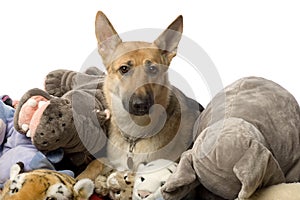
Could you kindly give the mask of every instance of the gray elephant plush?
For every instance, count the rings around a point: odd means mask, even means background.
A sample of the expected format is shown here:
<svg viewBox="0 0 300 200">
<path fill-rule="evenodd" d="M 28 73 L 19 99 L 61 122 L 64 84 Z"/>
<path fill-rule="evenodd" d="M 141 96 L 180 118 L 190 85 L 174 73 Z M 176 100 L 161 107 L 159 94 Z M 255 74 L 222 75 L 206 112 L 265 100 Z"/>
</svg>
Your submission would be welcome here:
<svg viewBox="0 0 300 200">
<path fill-rule="evenodd" d="M 296 182 L 300 180 L 300 112 L 298 103 L 290 93 L 279 85 L 269 80 L 256 77 L 247 77 L 237 81 L 227 87 L 213 98 L 211 102 L 199 117 L 194 127 L 196 139 L 192 148 L 184 153 L 181 158 L 176 171 L 171 176 L 162 188 L 161 193 L 164 199 L 179 199 L 187 195 L 193 188 L 197 187 L 204 188 L 212 192 L 215 197 L 209 197 L 202 194 L 202 199 L 245 199 L 250 197 L 258 189 L 275 184 L 287 182 Z"/>
</svg>

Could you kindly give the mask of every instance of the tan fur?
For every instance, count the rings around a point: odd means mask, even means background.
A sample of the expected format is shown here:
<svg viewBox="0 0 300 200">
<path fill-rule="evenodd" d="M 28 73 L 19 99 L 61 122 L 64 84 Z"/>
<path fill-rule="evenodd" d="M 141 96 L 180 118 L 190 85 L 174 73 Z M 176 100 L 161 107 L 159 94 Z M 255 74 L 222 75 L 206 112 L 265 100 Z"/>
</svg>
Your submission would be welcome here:
<svg viewBox="0 0 300 200">
<path fill-rule="evenodd" d="M 128 168 L 127 163 L 128 157 L 132 156 L 135 167 L 141 162 L 146 162 L 161 158 L 176 160 L 180 157 L 181 153 L 189 147 L 192 136 L 192 129 L 194 121 L 199 112 L 188 107 L 186 97 L 169 83 L 167 71 L 172 59 L 176 54 L 177 46 L 180 40 L 183 26 L 181 15 L 152 43 L 142 42 L 122 42 L 122 41 L 105 15 L 99 11 L 96 17 L 96 34 L 98 42 L 99 51 L 108 72 L 104 86 L 104 93 L 110 110 L 112 114 L 108 136 L 108 157 L 115 167 L 122 168 Z M 143 96 L 150 92 L 153 94 L 154 104 L 160 106 L 153 106 L 153 112 L 148 115 L 144 115 L 140 116 L 131 114 L 124 108 L 122 101 L 129 100 L 132 94 Z M 153 76 L 149 75 L 145 70 L 149 63 L 157 68 L 159 72 Z M 129 75 L 124 75 L 120 73 L 119 68 L 123 65 L 130 66 L 131 70 Z M 153 131 L 153 127 L 158 127 L 161 126 L 160 131 Z M 133 152 L 129 154 L 130 144 L 133 148 Z"/>
<path fill-rule="evenodd" d="M 63 198 L 71 198 L 75 200 L 83 200 L 88 199 L 91 194 L 87 193 L 87 191 L 83 188 L 79 188 L 79 191 L 75 191 L 74 186 L 76 183 L 75 179 L 65 174 L 60 173 L 52 170 L 40 169 L 42 170 L 36 170 L 20 174 L 15 177 L 7 181 L 0 196 L 0 200 L 41 200 L 50 199 L 51 192 L 50 191 L 52 186 L 58 184 L 62 185 L 61 190 Z M 93 189 L 92 185 L 91 192 Z"/>
</svg>

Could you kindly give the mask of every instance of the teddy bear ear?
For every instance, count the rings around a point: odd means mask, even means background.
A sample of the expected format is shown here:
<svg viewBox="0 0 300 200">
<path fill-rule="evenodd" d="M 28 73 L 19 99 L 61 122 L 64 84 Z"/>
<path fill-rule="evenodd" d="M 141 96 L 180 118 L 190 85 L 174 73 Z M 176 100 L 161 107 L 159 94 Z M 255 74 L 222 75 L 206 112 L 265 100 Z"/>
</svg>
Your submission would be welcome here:
<svg viewBox="0 0 300 200">
<path fill-rule="evenodd" d="M 93 194 L 94 190 L 94 185 L 93 181 L 90 180 L 90 179 L 84 178 L 86 179 L 82 179 L 75 183 L 77 184 L 74 185 L 74 189 L 75 193 L 77 193 L 80 198 L 81 199 L 88 200 L 91 195 Z"/>
<path fill-rule="evenodd" d="M 26 134 L 27 130 L 26 125 L 25 123 L 19 123 L 21 118 L 22 118 L 27 115 L 24 113 L 25 107 L 26 106 L 33 107 L 31 108 L 38 106 L 38 102 L 37 102 L 34 100 L 32 100 L 32 97 L 39 97 L 39 99 L 48 100 L 49 100 L 53 97 L 46 92 L 45 91 L 38 88 L 34 88 L 26 92 L 21 98 L 19 102 L 15 111 L 14 118 L 14 126 L 17 131 L 21 133 Z"/>
</svg>

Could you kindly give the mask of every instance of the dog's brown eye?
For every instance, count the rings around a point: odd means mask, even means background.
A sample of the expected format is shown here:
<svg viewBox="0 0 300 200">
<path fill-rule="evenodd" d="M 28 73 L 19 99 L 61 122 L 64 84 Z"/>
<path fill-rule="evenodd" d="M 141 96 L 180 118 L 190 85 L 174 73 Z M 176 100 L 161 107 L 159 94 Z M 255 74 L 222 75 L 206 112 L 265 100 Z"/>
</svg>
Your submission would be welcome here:
<svg viewBox="0 0 300 200">
<path fill-rule="evenodd" d="M 151 75 L 156 75 L 158 72 L 159 71 L 157 67 L 153 65 L 149 66 L 147 68 L 147 73 Z"/>
<path fill-rule="evenodd" d="M 130 71 L 130 67 L 126 65 L 122 65 L 119 69 L 119 72 L 123 75 L 129 72 Z"/>
</svg>

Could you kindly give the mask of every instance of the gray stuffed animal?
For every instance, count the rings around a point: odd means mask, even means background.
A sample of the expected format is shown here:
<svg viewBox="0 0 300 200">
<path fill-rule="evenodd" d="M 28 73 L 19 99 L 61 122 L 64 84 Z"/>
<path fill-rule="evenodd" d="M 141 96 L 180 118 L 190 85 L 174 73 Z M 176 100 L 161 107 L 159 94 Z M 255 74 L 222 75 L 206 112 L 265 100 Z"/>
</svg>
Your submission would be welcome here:
<svg viewBox="0 0 300 200">
<path fill-rule="evenodd" d="M 162 195 L 166 200 L 173 199 L 179 199 L 187 195 L 191 190 L 197 186 L 203 186 L 214 194 L 224 199 L 232 199 L 236 198 L 243 199 L 249 198 L 257 189 L 276 184 L 286 182 L 296 182 L 300 180 L 300 112 L 298 103 L 292 95 L 286 90 L 272 81 L 256 77 L 248 77 L 237 81 L 227 87 L 213 98 L 211 102 L 200 116 L 195 125 L 195 134 L 197 137 L 192 149 L 185 152 L 182 156 L 178 165 L 176 172 L 170 177 L 161 190 Z M 210 199 L 204 195 L 201 197 L 205 199 Z"/>
<path fill-rule="evenodd" d="M 45 83 L 45 91 L 36 88 L 30 90 L 24 94 L 19 103 L 15 113 L 14 124 L 15 128 L 20 132 L 25 134 L 32 139 L 33 144 L 41 151 L 46 154 L 58 149 L 62 149 L 65 157 L 74 165 L 75 170 L 80 166 L 85 167 L 103 147 L 106 143 L 106 122 L 109 114 L 105 112 L 106 108 L 106 103 L 102 91 L 102 87 L 105 74 L 97 68 L 93 67 L 87 69 L 85 73 L 81 73 L 67 70 L 56 70 L 51 72 L 46 76 Z"/>
</svg>

